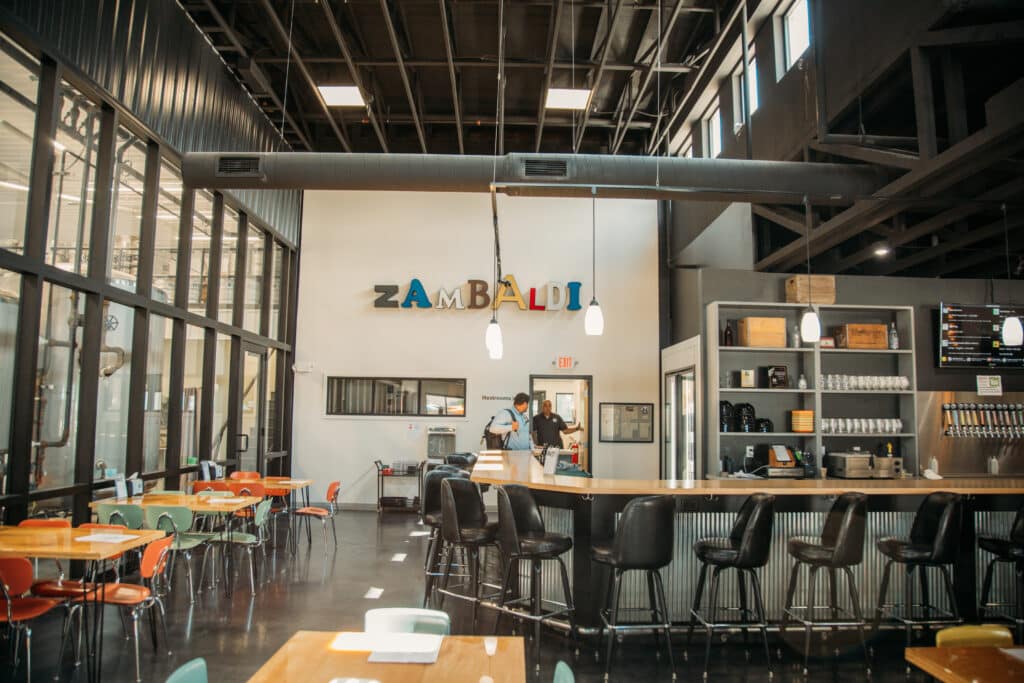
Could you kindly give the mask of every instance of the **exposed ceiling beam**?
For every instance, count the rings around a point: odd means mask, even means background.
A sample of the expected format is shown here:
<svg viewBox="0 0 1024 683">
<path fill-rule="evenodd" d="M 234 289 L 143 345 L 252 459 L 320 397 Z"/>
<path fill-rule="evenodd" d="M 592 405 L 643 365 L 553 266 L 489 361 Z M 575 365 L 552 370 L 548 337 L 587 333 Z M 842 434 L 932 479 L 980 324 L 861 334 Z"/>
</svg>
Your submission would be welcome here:
<svg viewBox="0 0 1024 683">
<path fill-rule="evenodd" d="M 953 273 L 970 270 L 967 277 L 977 278 L 981 275 L 988 274 L 1002 279 L 1005 275 L 1005 250 L 987 249 L 976 249 L 973 254 L 958 253 L 955 259 L 936 264 L 924 270 L 915 272 L 916 276 L 931 277 L 941 277 Z M 1016 234 L 1010 236 L 1009 245 L 1012 262 L 1016 262 L 1021 257 L 1018 253 L 1024 245 L 1024 235 Z M 980 269 L 976 267 L 992 263 L 992 268 Z"/>
<path fill-rule="evenodd" d="M 889 246 L 895 248 L 926 236 L 959 221 L 964 220 L 987 209 L 985 204 L 967 202 L 951 208 L 905 229 L 894 231 L 887 239 Z M 993 202 L 1006 200 L 1024 192 L 1024 176 L 1019 176 L 978 196 L 979 202 Z M 838 274 L 874 257 L 874 245 L 862 249 L 839 260 L 833 267 Z"/>
<path fill-rule="evenodd" d="M 379 0 L 387 31 L 397 64 L 419 140 L 422 152 L 427 153 L 427 146 L 425 134 L 407 71 L 401 49 L 392 19 L 388 0 Z"/>
<path fill-rule="evenodd" d="M 488 69 L 496 69 L 498 65 L 495 57 L 486 57 L 453 59 L 454 66 L 459 69 L 475 68 Z M 548 61 L 521 59 L 505 59 L 504 68 L 511 69 L 539 70 L 548 68 Z M 605 71 L 634 72 L 646 70 L 649 65 L 644 62 L 619 62 L 610 60 L 605 66 Z M 393 59 L 371 58 L 356 58 L 353 63 L 358 67 L 398 68 L 398 62 Z M 447 60 L 427 59 L 406 59 L 402 61 L 406 67 L 447 69 Z M 574 69 L 587 69 L 597 67 L 597 62 L 586 60 L 574 63 L 558 61 L 552 64 L 552 68 L 557 71 L 570 71 Z M 680 63 L 663 63 L 657 72 L 674 74 L 689 73 L 695 70 L 692 65 Z M 303 57 L 306 64 L 323 64 L 328 65 L 345 63 L 341 57 Z M 254 60 L 260 64 L 283 64 L 286 60 L 281 57 L 262 57 Z"/>
<path fill-rule="evenodd" d="M 1004 228 L 1003 218 L 986 225 L 986 226 L 963 233 L 954 238 L 906 257 L 881 265 L 877 270 L 878 274 L 889 274 L 902 271 L 919 264 L 926 263 L 942 255 L 962 248 L 980 241 L 1002 235 Z M 1024 214 L 1017 213 L 1007 218 L 1006 229 L 1016 229 L 1024 224 Z"/>
<path fill-rule="evenodd" d="M 484 126 L 494 126 L 497 120 L 493 111 L 483 115 L 463 113 L 463 121 L 467 131 Z M 421 114 L 420 119 L 424 125 L 456 125 L 457 121 L 452 114 Z M 537 127 L 540 123 L 535 117 L 528 115 L 505 115 L 506 126 L 521 127 Z M 386 120 L 389 125 L 414 125 L 414 120 L 408 112 L 387 115 Z M 563 129 L 575 127 L 571 118 L 553 118 L 549 116 L 545 120 L 545 127 Z M 613 118 L 594 119 L 590 123 L 591 128 L 613 130 L 617 125 Z M 630 124 L 630 131 L 648 131 L 654 128 L 654 123 L 647 121 L 635 121 Z M 307 114 L 309 121 L 323 121 L 323 114 Z"/>
<path fill-rule="evenodd" d="M 802 236 L 806 234 L 805 217 L 797 212 L 785 208 L 781 206 L 768 206 L 757 204 L 752 204 L 751 209 L 753 213 L 795 233 Z"/>
<path fill-rule="evenodd" d="M 238 54 L 244 58 L 249 58 L 248 54 L 237 35 L 227 22 L 212 0 L 203 0 L 205 11 L 211 14 Z M 265 94 L 284 114 L 285 120 L 308 151 L 313 151 L 313 147 L 308 136 L 300 129 L 296 122 L 283 106 L 280 98 L 271 90 Z M 282 132 L 281 137 L 284 137 Z"/>
<path fill-rule="evenodd" d="M 535 137 L 534 151 L 539 153 L 546 117 L 546 101 L 547 93 L 551 86 L 551 82 L 554 69 L 554 62 L 556 54 L 559 34 L 559 29 L 563 0 L 557 0 L 552 8 L 549 25 L 548 48 L 546 62 L 544 83 L 539 98 L 537 120 L 537 127 Z M 573 11 L 572 6 L 569 11 Z"/>
<path fill-rule="evenodd" d="M 573 146 L 573 151 L 578 152 L 586 131 L 592 110 L 594 101 L 607 63 L 615 27 L 626 0 L 618 0 L 614 10 L 608 22 L 608 26 L 601 51 L 599 63 L 596 69 L 591 71 L 590 92 L 576 139 Z"/>
<path fill-rule="evenodd" d="M 459 153 L 465 154 L 461 105 L 456 72 L 454 64 L 454 52 L 449 21 L 449 14 L 446 0 L 438 0 L 439 8 L 441 17 L 443 40 L 445 47 L 449 78 L 453 104 L 453 111 L 457 128 L 457 134 Z"/>
<path fill-rule="evenodd" d="M 616 155 L 625 137 L 627 127 L 635 116 L 642 102 L 647 89 L 655 73 L 659 59 L 658 48 L 664 53 L 664 46 L 673 29 L 675 23 L 680 15 L 684 5 L 689 0 L 677 0 L 667 24 L 663 29 L 659 26 L 660 35 L 656 33 L 657 44 L 642 78 L 641 83 L 632 101 L 629 112 L 625 117 L 622 129 L 618 131 L 612 146 L 611 153 Z"/>
<path fill-rule="evenodd" d="M 344 61 L 347 66 L 354 85 L 358 88 L 366 104 L 367 115 L 384 153 L 389 151 L 386 137 L 376 117 L 372 104 L 375 99 L 375 95 L 367 90 L 361 78 L 359 70 L 354 61 L 330 3 L 328 0 L 322 0 L 320 3 L 328 26 L 343 56 Z"/>
<path fill-rule="evenodd" d="M 290 38 L 287 30 L 281 22 L 269 0 L 260 0 L 260 5 L 269 19 L 280 39 L 284 41 L 286 47 L 291 53 L 294 64 L 311 90 L 314 97 L 319 103 L 327 116 L 329 123 L 345 152 L 352 152 L 351 146 L 345 132 L 338 124 L 318 89 L 318 84 L 306 66 Z"/>
<path fill-rule="evenodd" d="M 820 142 L 813 140 L 808 144 L 811 148 L 817 151 L 845 158 L 876 164 L 883 166 L 908 170 L 915 168 L 920 161 L 919 157 L 915 154 L 899 150 L 883 149 L 853 144 Z"/>
<path fill-rule="evenodd" d="M 917 46 L 922 47 L 991 44 L 1024 41 L 1024 21 L 1006 21 L 1000 22 L 925 32 L 918 41 Z"/>
</svg>

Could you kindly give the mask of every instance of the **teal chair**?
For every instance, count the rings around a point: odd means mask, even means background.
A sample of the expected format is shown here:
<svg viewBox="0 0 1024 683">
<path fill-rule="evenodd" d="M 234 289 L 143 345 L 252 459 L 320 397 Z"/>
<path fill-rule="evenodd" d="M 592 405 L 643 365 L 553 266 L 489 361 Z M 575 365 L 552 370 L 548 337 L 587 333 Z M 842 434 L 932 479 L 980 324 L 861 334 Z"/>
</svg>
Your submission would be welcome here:
<svg viewBox="0 0 1024 683">
<path fill-rule="evenodd" d="M 556 666 L 553 678 L 552 683 L 576 683 L 572 669 L 563 661 L 559 661 Z"/>
<path fill-rule="evenodd" d="M 195 549 L 206 544 L 213 538 L 214 534 L 189 531 L 193 524 L 193 513 L 187 506 L 164 506 L 154 505 L 144 508 L 146 528 L 155 529 L 174 534 L 174 540 L 171 546 L 175 559 L 180 552 L 185 559 L 190 599 L 190 603 L 194 603 L 195 595 L 191 557 Z M 173 569 L 174 560 L 170 562 Z"/>
<path fill-rule="evenodd" d="M 364 631 L 368 633 L 421 633 L 441 635 L 448 635 L 450 631 L 450 617 L 446 612 L 434 610 L 415 608 L 379 608 L 366 611 L 364 618 Z"/>
<path fill-rule="evenodd" d="M 142 529 L 144 524 L 144 516 L 143 509 L 140 505 L 128 504 L 98 503 L 96 507 L 98 522 L 102 524 L 120 524 L 130 529 Z"/>
<path fill-rule="evenodd" d="M 154 490 L 149 493 L 157 495 L 186 495 L 186 492 L 181 490 L 168 490 Z"/>
<path fill-rule="evenodd" d="M 268 498 L 260 502 L 257 506 L 253 517 L 256 534 L 234 531 L 229 534 L 227 530 L 222 530 L 212 537 L 212 541 L 216 543 L 228 543 L 246 548 L 248 558 L 251 594 L 255 594 L 254 550 L 259 549 L 265 554 L 265 546 L 267 539 L 266 525 L 271 511 L 272 500 Z M 201 585 L 205 574 L 205 555 L 199 584 Z"/>
<path fill-rule="evenodd" d="M 204 658 L 196 658 L 186 663 L 177 669 L 166 679 L 166 683 L 208 683 L 207 666 Z"/>
</svg>

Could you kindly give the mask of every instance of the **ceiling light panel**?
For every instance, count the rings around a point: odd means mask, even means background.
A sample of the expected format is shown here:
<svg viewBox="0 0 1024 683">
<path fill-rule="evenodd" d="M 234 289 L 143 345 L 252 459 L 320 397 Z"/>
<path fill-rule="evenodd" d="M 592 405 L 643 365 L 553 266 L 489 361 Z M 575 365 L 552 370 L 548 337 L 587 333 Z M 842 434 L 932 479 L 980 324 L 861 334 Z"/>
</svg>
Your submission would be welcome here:
<svg viewBox="0 0 1024 683">
<path fill-rule="evenodd" d="M 365 102 L 357 86 L 318 86 L 318 89 L 326 104 L 333 107 L 365 107 Z"/>
<path fill-rule="evenodd" d="M 586 109 L 591 92 L 589 89 L 581 89 L 549 88 L 546 99 L 545 106 L 548 109 L 558 109 L 581 110 Z"/>
</svg>

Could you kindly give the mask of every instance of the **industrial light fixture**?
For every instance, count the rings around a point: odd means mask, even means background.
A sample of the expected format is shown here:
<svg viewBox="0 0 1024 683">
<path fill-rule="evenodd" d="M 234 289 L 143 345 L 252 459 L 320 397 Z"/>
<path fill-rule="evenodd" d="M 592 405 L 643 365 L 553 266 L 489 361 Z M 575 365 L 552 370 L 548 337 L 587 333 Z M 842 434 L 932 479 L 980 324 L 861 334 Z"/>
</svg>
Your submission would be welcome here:
<svg viewBox="0 0 1024 683">
<path fill-rule="evenodd" d="M 546 95 L 545 106 L 548 109 L 581 110 L 586 109 L 591 93 L 591 89 L 561 88 L 549 88 Z"/>
<path fill-rule="evenodd" d="M 592 299 L 586 311 L 584 323 L 586 336 L 602 336 L 604 328 L 604 322 L 603 313 L 596 298 L 596 195 L 597 191 L 596 186 L 592 188 Z"/>
<path fill-rule="evenodd" d="M 1004 317 L 1001 333 L 1001 338 L 1003 346 L 1010 347 L 1019 347 L 1024 345 L 1024 327 L 1019 317 L 1015 315 Z M 1001 207 L 1004 229 L 1004 239 L 1007 273 L 1007 278 L 1008 282 L 1011 286 L 1010 290 L 1011 294 L 1010 300 L 1012 305 L 1012 290 L 1009 245 L 1009 241 L 1006 204 L 1004 202 Z"/>
<path fill-rule="evenodd" d="M 336 107 L 365 107 L 365 102 L 359 88 L 355 86 L 318 86 L 318 89 L 327 106 Z"/>
<path fill-rule="evenodd" d="M 873 252 L 876 257 L 885 257 L 891 253 L 891 248 L 886 242 L 880 242 L 874 246 Z"/>
<path fill-rule="evenodd" d="M 805 236 L 808 289 L 808 306 L 801 317 L 800 333 L 802 341 L 806 343 L 816 343 L 820 341 L 821 333 L 821 325 L 819 316 L 811 304 L 813 299 L 812 292 L 810 250 L 810 213 L 811 209 L 809 199 L 805 196 L 803 201 L 806 215 L 808 219 L 807 224 L 808 228 Z"/>
<path fill-rule="evenodd" d="M 494 247 L 492 264 L 494 288 L 494 296 L 497 300 L 499 286 L 504 283 L 501 274 L 499 231 L 496 197 L 496 189 L 493 183 L 491 189 L 492 216 L 494 235 Z M 497 319 L 497 306 L 492 304 L 492 317 L 485 331 L 485 344 L 491 360 L 501 360 L 503 356 L 503 335 Z"/>
</svg>

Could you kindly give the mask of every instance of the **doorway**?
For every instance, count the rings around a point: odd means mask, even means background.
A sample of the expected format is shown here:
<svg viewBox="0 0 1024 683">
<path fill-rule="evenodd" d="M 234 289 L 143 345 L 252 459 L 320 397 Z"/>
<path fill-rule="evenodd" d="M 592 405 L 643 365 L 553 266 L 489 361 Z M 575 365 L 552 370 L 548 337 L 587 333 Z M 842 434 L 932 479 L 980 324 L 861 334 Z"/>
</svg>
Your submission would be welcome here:
<svg viewBox="0 0 1024 683">
<path fill-rule="evenodd" d="M 702 476 L 701 433 L 702 400 L 700 335 L 662 350 L 663 386 L 661 477 L 669 480 L 694 479 Z"/>
<path fill-rule="evenodd" d="M 571 427 L 578 425 L 582 427 L 582 431 L 561 435 L 562 447 L 566 449 L 579 449 L 579 466 L 587 472 L 591 472 L 592 376 L 538 375 L 530 375 L 530 414 L 531 418 L 540 412 L 544 401 L 550 400 L 552 404 L 552 411 L 561 416 L 564 422 Z"/>
<path fill-rule="evenodd" d="M 249 344 L 242 344 L 242 372 L 239 396 L 239 432 L 237 436 L 237 465 L 240 470 L 263 472 L 265 450 L 263 440 L 263 432 L 266 386 L 267 352 L 265 348 Z"/>
</svg>

